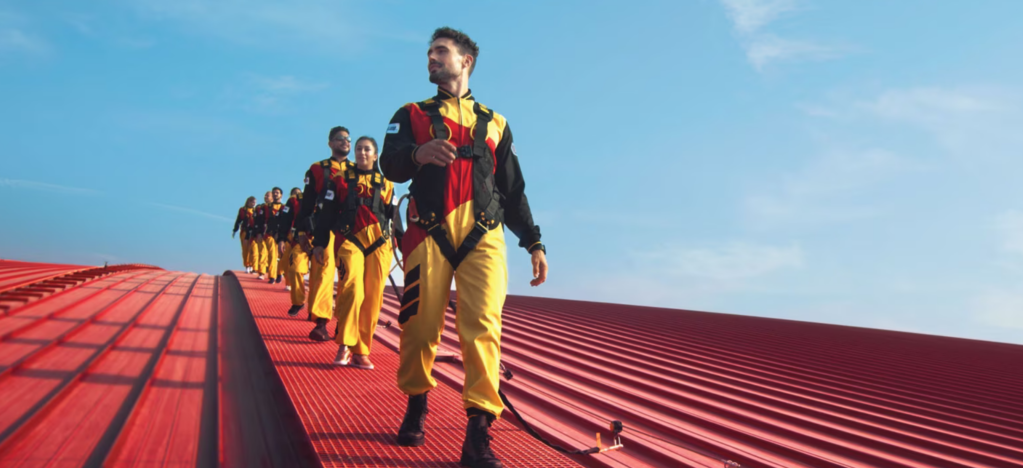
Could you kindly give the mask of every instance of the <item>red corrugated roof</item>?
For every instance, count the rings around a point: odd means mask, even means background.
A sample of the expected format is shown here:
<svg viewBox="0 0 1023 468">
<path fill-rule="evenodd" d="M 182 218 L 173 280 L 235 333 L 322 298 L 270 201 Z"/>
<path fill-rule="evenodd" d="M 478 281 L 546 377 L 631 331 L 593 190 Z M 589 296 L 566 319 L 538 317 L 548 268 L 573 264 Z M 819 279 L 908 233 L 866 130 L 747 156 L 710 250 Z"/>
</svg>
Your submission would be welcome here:
<svg viewBox="0 0 1023 468">
<path fill-rule="evenodd" d="M 530 439 L 508 413 L 496 427 L 495 449 L 508 466 L 723 466 L 728 462 L 750 467 L 1023 467 L 1023 346 L 743 316 L 510 296 L 504 313 L 503 362 L 515 375 L 501 386 L 529 422 L 554 442 L 574 448 L 592 447 L 597 431 L 609 445 L 606 423 L 614 419 L 625 422 L 624 451 L 566 458 Z M 404 398 L 394 387 L 398 328 L 380 326 L 373 355 L 377 371 L 330 367 L 335 345 L 307 341 L 309 322 L 286 316 L 287 292 L 238 273 L 238 279 L 161 271 L 139 264 L 106 269 L 0 261 L 0 285 L 22 294 L 7 302 L 0 324 L 0 466 L 455 466 L 465 418 L 460 409 L 461 370 L 453 321 L 445 330 L 436 376 L 444 384 L 431 395 L 430 444 L 418 450 L 396 447 L 392 438 L 403 412 Z M 397 302 L 389 287 L 381 320 L 396 322 Z"/>
</svg>

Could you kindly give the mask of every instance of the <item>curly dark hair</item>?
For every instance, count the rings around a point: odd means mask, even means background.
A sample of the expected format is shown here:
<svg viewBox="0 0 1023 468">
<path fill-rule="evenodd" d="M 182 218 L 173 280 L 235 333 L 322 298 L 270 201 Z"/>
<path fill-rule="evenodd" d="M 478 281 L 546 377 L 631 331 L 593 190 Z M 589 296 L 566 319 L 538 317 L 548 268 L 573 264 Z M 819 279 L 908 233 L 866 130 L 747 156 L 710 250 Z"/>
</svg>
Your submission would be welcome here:
<svg viewBox="0 0 1023 468">
<path fill-rule="evenodd" d="M 346 127 L 342 126 L 338 126 L 331 128 L 331 129 L 329 133 L 328 140 L 332 140 L 336 133 L 343 131 L 350 134 L 351 133 Z"/>
<path fill-rule="evenodd" d="M 438 39 L 443 38 L 451 39 L 456 45 L 460 54 L 465 55 L 471 55 L 473 58 L 473 62 L 470 68 L 470 76 L 472 75 L 479 57 L 479 47 L 468 35 L 461 31 L 445 26 L 435 30 L 431 39 L 431 44 Z"/>
</svg>

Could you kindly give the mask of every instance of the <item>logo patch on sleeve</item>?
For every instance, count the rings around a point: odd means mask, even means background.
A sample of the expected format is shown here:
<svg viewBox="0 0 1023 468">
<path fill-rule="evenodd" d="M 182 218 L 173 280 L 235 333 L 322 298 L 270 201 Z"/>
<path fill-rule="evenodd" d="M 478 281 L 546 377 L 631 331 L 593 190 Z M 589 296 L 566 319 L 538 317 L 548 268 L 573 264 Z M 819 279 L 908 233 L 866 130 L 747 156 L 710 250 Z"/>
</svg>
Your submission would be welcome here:
<svg viewBox="0 0 1023 468">
<path fill-rule="evenodd" d="M 335 194 L 333 190 L 327 190 L 325 197 L 326 200 L 334 200 Z"/>
<path fill-rule="evenodd" d="M 397 134 L 399 131 L 400 127 L 400 123 L 393 123 L 389 124 L 386 130 L 386 134 Z"/>
<path fill-rule="evenodd" d="M 304 180 L 304 184 L 307 185 L 311 182 L 310 181 L 309 177 L 305 177 Z"/>
<path fill-rule="evenodd" d="M 290 211 L 290 207 L 286 206 L 283 208 L 283 212 L 288 213 Z"/>
<path fill-rule="evenodd" d="M 517 153 L 514 142 L 512 143 L 510 147 L 510 148 L 512 155 L 516 156 L 517 158 Z"/>
</svg>

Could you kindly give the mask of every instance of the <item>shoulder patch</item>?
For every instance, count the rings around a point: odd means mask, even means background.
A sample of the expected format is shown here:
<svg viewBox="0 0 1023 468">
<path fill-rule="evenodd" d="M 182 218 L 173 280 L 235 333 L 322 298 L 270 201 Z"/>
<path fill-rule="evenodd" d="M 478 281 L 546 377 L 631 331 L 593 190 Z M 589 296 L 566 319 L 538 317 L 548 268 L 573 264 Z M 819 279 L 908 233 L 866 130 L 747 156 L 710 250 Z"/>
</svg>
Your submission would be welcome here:
<svg viewBox="0 0 1023 468">
<path fill-rule="evenodd" d="M 388 134 L 397 134 L 399 131 L 400 127 L 400 123 L 393 123 L 389 124 L 386 130 L 387 135 Z"/>
<path fill-rule="evenodd" d="M 285 206 L 282 211 L 285 213 L 288 213 L 290 211 L 290 207 L 286 206 Z"/>
<path fill-rule="evenodd" d="M 310 183 L 310 179 L 307 175 L 304 179 L 304 183 L 305 185 L 309 185 Z"/>
</svg>

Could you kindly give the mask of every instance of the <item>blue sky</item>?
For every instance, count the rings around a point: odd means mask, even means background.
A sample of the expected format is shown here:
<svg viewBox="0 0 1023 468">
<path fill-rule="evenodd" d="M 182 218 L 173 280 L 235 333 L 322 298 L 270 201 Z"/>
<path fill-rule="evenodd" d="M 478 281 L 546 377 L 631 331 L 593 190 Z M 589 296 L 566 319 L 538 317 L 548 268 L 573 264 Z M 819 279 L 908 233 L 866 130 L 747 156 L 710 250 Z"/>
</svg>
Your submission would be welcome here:
<svg viewBox="0 0 1023 468">
<path fill-rule="evenodd" d="M 528 256 L 512 251 L 510 292 L 746 314 L 1023 343 L 1023 80 L 1021 2 L 916 1 L 704 0 L 681 2 L 354 2 L 322 1 L 105 0 L 26 2 L 0 1 L 0 194 L 11 202 L 1 206 L 0 257 L 76 263 L 138 262 L 212 274 L 240 266 L 237 242 L 229 236 L 234 214 L 247 196 L 298 185 L 309 163 L 327 156 L 327 130 L 335 124 L 381 139 L 388 119 L 400 105 L 433 95 L 425 70 L 426 43 L 433 28 L 445 24 L 468 31 L 483 49 L 471 86 L 479 100 L 507 116 L 515 132 L 530 199 L 550 252 L 551 278 L 542 288 L 529 288 Z"/>
</svg>

